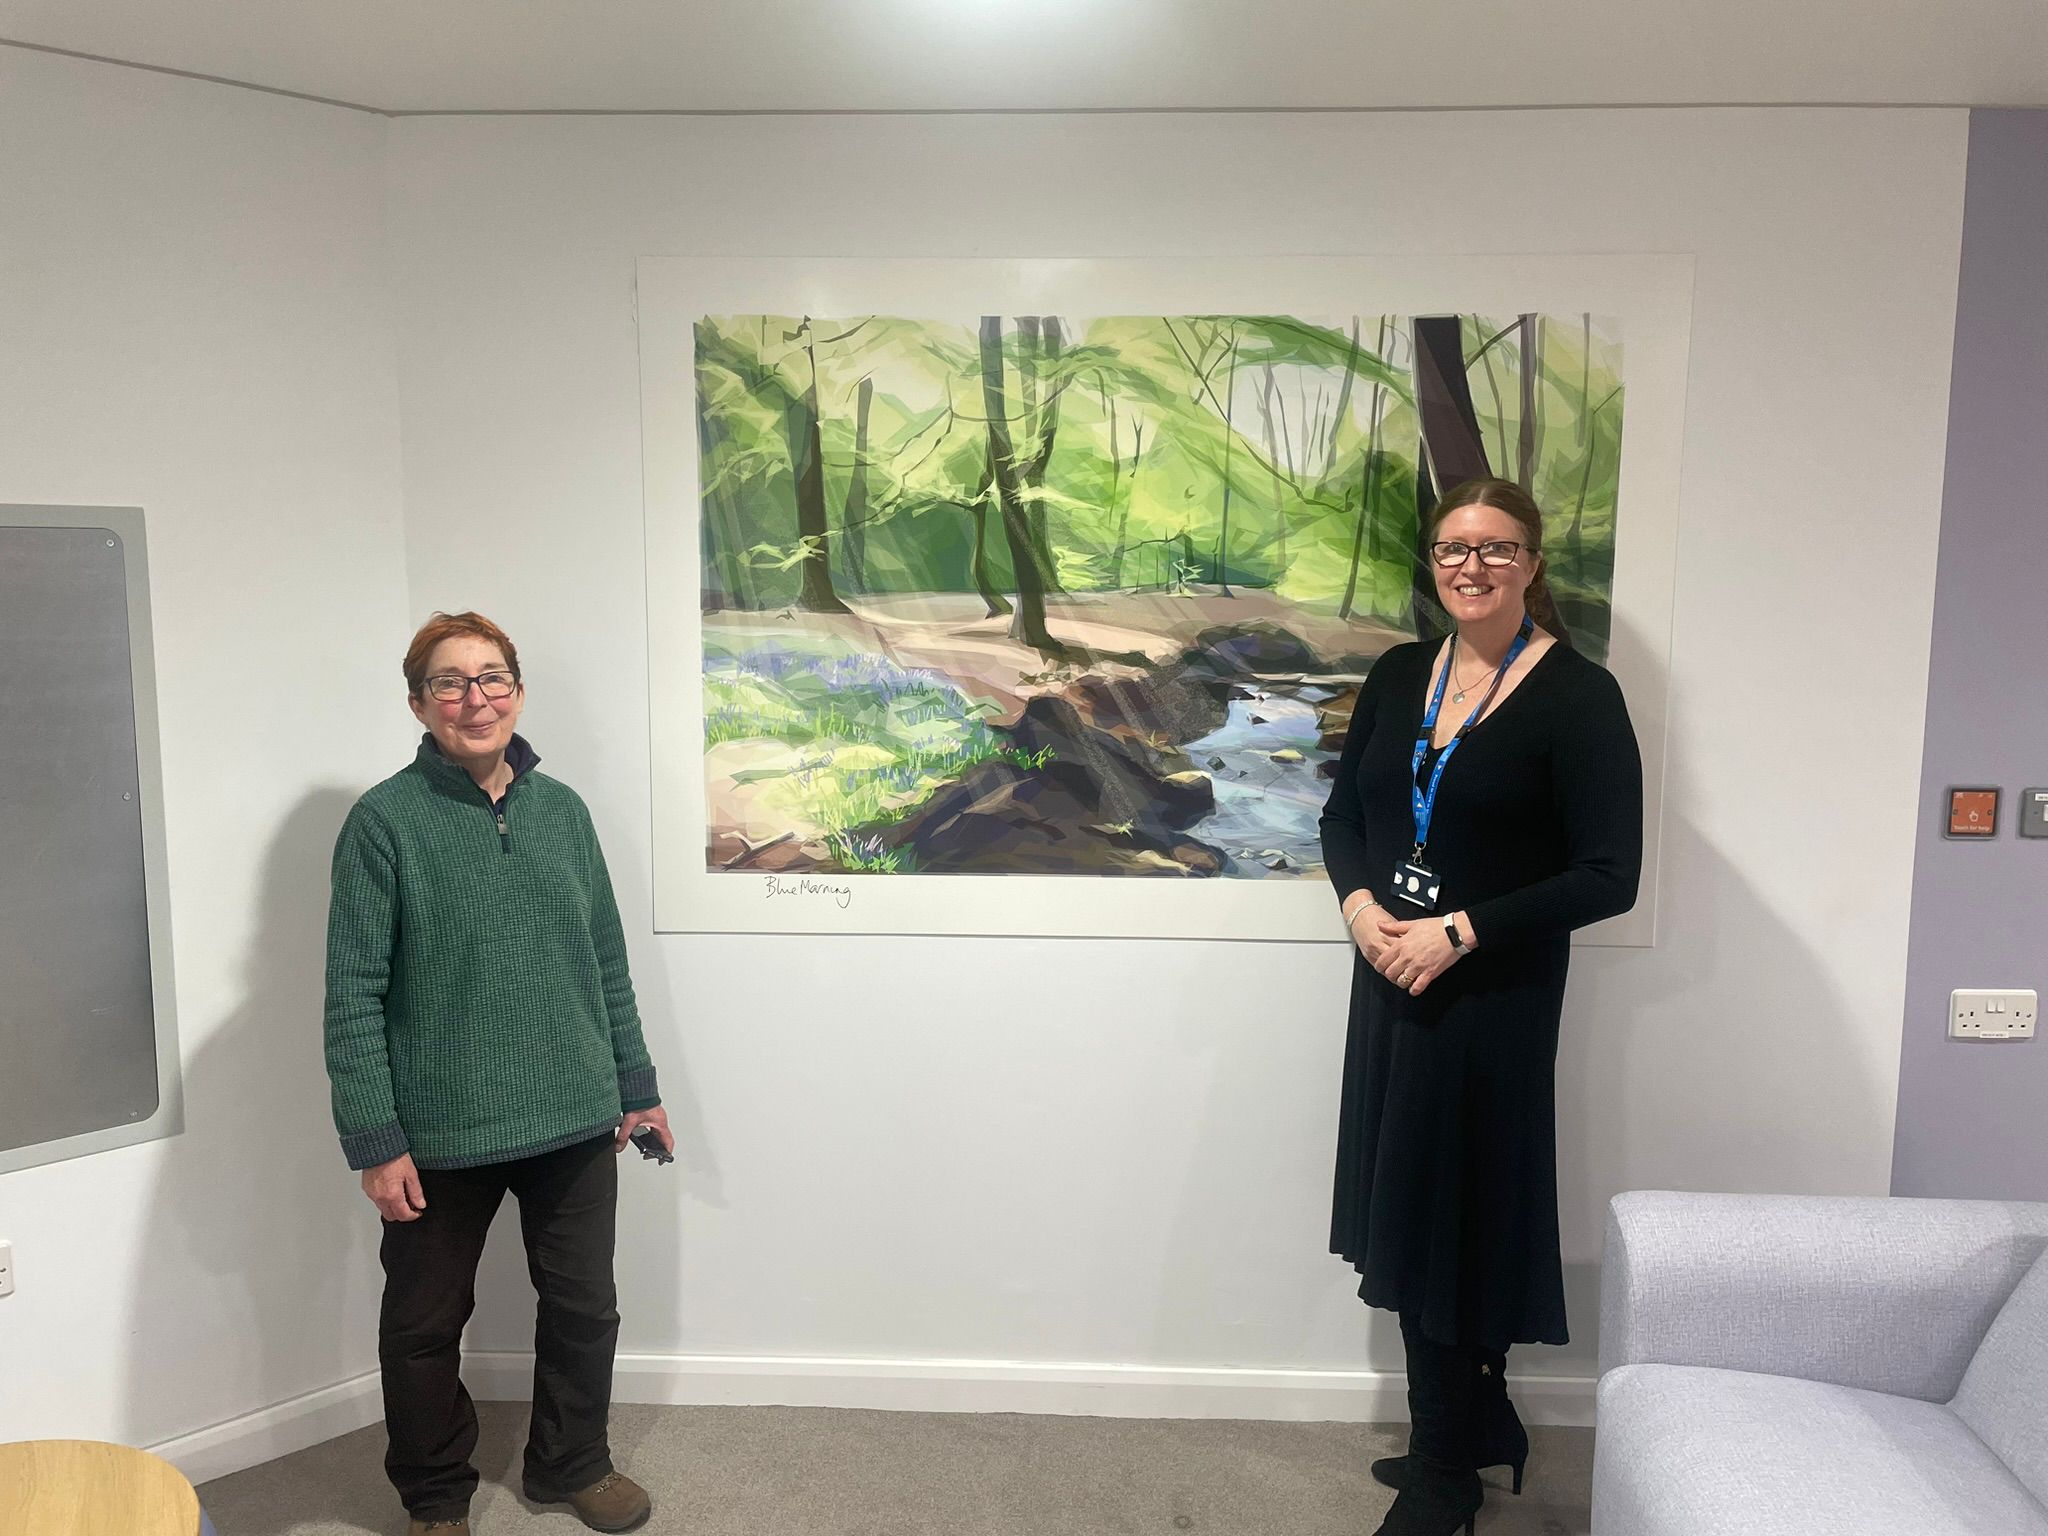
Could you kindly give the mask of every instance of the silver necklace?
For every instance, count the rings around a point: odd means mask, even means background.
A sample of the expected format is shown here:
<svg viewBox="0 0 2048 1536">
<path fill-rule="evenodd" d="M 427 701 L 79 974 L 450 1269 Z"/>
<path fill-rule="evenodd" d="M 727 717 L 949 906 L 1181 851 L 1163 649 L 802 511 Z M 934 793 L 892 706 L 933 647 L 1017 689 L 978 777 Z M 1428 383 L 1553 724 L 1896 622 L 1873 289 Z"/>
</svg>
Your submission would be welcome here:
<svg viewBox="0 0 2048 1536">
<path fill-rule="evenodd" d="M 1463 704 L 1469 691 L 1477 686 L 1477 680 L 1473 684 L 1457 685 L 1451 699 L 1454 704 Z M 1451 671 L 1453 685 L 1458 683 L 1455 670 L 1457 658 L 1457 643 L 1454 638 L 1450 656 L 1447 661 L 1447 666 Z M 1489 674 L 1483 671 L 1479 680 L 1483 680 Z"/>
</svg>

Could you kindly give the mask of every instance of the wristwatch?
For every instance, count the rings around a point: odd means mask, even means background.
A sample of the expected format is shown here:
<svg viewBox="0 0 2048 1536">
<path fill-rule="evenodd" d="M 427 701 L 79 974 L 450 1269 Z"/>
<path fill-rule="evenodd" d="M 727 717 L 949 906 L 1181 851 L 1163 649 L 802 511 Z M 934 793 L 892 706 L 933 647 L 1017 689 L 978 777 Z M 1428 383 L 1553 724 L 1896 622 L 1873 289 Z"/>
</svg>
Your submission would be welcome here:
<svg viewBox="0 0 2048 1536">
<path fill-rule="evenodd" d="M 1448 914 L 1444 919 L 1444 925 L 1450 944 L 1455 952 L 1462 954 L 1468 951 L 1469 946 L 1463 941 L 1458 928 L 1455 914 Z"/>
</svg>

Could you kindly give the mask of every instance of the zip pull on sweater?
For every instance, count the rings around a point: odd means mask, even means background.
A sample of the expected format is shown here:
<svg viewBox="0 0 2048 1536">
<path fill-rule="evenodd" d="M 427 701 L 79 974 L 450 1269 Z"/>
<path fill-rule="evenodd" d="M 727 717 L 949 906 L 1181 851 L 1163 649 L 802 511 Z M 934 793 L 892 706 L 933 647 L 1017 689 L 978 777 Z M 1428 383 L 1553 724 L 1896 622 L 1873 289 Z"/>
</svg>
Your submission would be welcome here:
<svg viewBox="0 0 2048 1536">
<path fill-rule="evenodd" d="M 507 806 L 512 794 L 524 778 L 538 766 L 541 759 L 525 738 L 515 733 L 505 753 L 505 760 L 513 774 L 503 795 L 493 799 L 468 771 L 446 757 L 430 732 L 423 736 L 420 749 L 420 759 L 430 771 L 453 782 L 465 781 L 473 787 L 493 814 L 502 852 L 511 853 Z"/>
</svg>

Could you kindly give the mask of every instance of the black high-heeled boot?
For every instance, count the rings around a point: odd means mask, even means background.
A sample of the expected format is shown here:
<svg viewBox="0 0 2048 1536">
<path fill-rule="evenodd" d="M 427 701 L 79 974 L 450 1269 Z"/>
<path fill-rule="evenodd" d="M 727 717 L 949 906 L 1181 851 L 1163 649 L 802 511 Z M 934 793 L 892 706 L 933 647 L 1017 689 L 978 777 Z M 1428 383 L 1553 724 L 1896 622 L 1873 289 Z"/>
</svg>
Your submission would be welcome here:
<svg viewBox="0 0 2048 1536">
<path fill-rule="evenodd" d="M 1474 1459 L 1477 1470 L 1502 1465 L 1511 1468 L 1513 1493 L 1520 1496 L 1530 1445 L 1528 1435 L 1508 1394 L 1505 1374 L 1506 1352 L 1482 1350 L 1478 1353 L 1479 1373 L 1474 1402 Z"/>
<path fill-rule="evenodd" d="M 1375 1536 L 1471 1536 L 1475 1535 L 1476 1515 L 1483 1504 L 1483 1489 L 1475 1472 L 1458 1472 L 1418 1459 L 1411 1464 L 1406 1481 Z"/>
<path fill-rule="evenodd" d="M 1481 1483 L 1472 1466 L 1472 1428 L 1478 1373 L 1473 1350 L 1433 1343 L 1404 1317 L 1411 1424 L 1411 1448 L 1404 1483 L 1376 1536 L 1454 1536 L 1461 1530 L 1470 1536 L 1483 1498 Z"/>
<path fill-rule="evenodd" d="M 1512 1474 L 1512 1492 L 1521 1495 L 1529 1446 L 1528 1435 L 1506 1391 L 1504 1352 L 1481 1350 L 1477 1352 L 1478 1381 L 1475 1388 L 1472 1440 L 1475 1470 L 1483 1471 L 1495 1466 L 1507 1466 Z M 1405 1455 L 1374 1460 L 1370 1470 L 1377 1481 L 1398 1490 L 1406 1485 L 1412 1456 Z"/>
</svg>

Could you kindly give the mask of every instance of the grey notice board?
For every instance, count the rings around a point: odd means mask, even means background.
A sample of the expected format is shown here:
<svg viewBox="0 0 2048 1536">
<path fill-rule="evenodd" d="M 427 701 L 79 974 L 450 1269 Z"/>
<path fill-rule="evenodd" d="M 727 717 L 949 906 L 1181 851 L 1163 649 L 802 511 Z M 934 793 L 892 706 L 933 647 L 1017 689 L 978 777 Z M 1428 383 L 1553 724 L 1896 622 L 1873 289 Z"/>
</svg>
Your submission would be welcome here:
<svg viewBox="0 0 2048 1536">
<path fill-rule="evenodd" d="M 0 1173 L 176 1133 L 182 1128 L 143 514 L 134 508 L 0 506 Z"/>
</svg>

